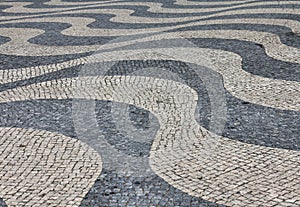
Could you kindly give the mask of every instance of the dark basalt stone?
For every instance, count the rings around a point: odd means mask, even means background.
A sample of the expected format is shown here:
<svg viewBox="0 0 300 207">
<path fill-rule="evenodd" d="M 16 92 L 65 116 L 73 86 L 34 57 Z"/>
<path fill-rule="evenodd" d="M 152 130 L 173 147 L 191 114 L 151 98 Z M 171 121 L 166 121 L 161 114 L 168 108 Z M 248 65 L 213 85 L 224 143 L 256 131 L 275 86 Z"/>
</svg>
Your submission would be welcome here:
<svg viewBox="0 0 300 207">
<path fill-rule="evenodd" d="M 3 199 L 1 197 L 0 199 L 0 207 L 7 207 L 7 206 Z"/>
</svg>

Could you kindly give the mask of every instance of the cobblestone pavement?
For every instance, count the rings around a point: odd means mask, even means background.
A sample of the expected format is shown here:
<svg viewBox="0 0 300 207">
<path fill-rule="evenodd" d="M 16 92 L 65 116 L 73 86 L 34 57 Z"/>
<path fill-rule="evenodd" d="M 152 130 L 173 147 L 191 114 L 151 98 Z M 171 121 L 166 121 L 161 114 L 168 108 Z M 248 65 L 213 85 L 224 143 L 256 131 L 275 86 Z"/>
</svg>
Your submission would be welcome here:
<svg viewBox="0 0 300 207">
<path fill-rule="evenodd" d="M 0 5 L 0 157 L 0 207 L 44 206 L 63 207 L 155 207 L 275 206 L 300 207 L 300 16 L 300 1 L 218 0 L 129 0 L 31 0 L 15 1 L 1 0 Z"/>
</svg>

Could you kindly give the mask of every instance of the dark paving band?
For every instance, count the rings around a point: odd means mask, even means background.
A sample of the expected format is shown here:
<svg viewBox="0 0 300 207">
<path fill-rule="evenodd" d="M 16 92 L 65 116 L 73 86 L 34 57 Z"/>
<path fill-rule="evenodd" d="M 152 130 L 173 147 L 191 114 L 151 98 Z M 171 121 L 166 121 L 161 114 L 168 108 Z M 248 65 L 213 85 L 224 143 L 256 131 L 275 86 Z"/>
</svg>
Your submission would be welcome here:
<svg viewBox="0 0 300 207">
<path fill-rule="evenodd" d="M 147 206 L 172 207 L 176 206 L 197 207 L 225 207 L 225 206 L 206 201 L 202 199 L 191 196 L 171 186 L 165 181 L 157 176 L 137 177 L 128 177 L 119 175 L 112 171 L 104 169 L 102 173 L 98 178 L 93 186 L 83 200 L 80 206 L 85 207 L 112 206 Z"/>
<path fill-rule="evenodd" d="M 5 204 L 4 200 L 0 198 L 0 207 L 7 207 L 7 205 Z"/>
</svg>

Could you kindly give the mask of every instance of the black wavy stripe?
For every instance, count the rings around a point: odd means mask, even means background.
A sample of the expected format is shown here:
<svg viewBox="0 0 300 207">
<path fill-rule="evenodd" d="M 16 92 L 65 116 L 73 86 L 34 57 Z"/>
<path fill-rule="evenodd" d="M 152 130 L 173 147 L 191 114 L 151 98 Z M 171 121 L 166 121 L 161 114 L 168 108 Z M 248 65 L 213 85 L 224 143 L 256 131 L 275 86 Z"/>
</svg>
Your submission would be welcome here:
<svg viewBox="0 0 300 207">
<path fill-rule="evenodd" d="M 300 8 L 300 4 L 296 4 L 276 5 L 266 5 L 252 6 L 248 6 L 236 8 L 229 8 L 231 9 L 225 8 L 224 9 L 217 11 L 193 12 L 194 13 L 176 13 L 176 8 L 171 8 L 169 9 L 174 9 L 174 12 L 170 11 L 167 13 L 155 13 L 148 11 L 147 11 L 149 7 L 145 6 L 140 6 L 126 5 L 126 3 L 123 4 L 125 5 L 119 6 L 120 5 L 112 6 L 104 6 L 88 8 L 88 10 L 91 9 L 99 8 L 116 9 L 125 9 L 134 10 L 134 12 L 132 16 L 144 17 L 157 18 L 166 18 L 187 17 L 198 16 L 200 17 L 206 15 L 218 14 L 224 12 L 234 11 L 245 10 L 247 14 L 247 10 L 263 9 L 298 9 Z M 284 10 L 283 11 L 284 14 Z"/>
<path fill-rule="evenodd" d="M 75 4 L 73 5 L 50 5 L 44 4 L 50 1 L 48 0 L 46 1 L 42 1 L 32 2 L 34 3 L 25 7 L 28 8 L 32 8 L 36 9 L 45 8 L 55 8 L 60 9 L 64 8 L 62 9 L 68 8 L 72 9 L 73 7 L 77 7 L 79 6 Z M 92 3 L 92 1 L 90 5 L 97 5 L 97 3 Z"/>
<path fill-rule="evenodd" d="M 134 12 L 132 16 L 142 17 L 157 18 L 171 18 L 199 16 L 209 15 L 232 11 L 260 9 L 299 9 L 300 8 L 300 4 L 272 5 L 247 6 L 243 7 L 235 8 L 225 8 L 221 10 L 217 11 L 193 12 L 195 13 L 176 13 L 176 8 L 168 7 L 166 8 L 174 9 L 174 14 L 171 10 L 167 13 L 155 13 L 148 11 L 149 7 L 140 5 L 138 6 L 130 5 L 126 5 L 126 1 L 123 5 L 104 5 L 87 8 L 81 8 L 72 10 L 72 11 L 76 11 L 84 9 L 85 10 L 90 10 L 99 8 L 112 9 L 124 9 L 133 10 Z M 284 14 L 284 10 L 283 11 Z"/>
<path fill-rule="evenodd" d="M 6 5 L 8 6 L 4 5 L 0 5 L 0 12 L 1 14 L 2 10 L 6 9 L 12 7 L 10 6 Z"/>
<path fill-rule="evenodd" d="M 199 123 L 203 126 L 208 128 L 210 120 L 210 113 L 211 115 L 210 107 L 210 103 L 206 89 L 204 84 L 199 76 L 186 64 L 182 62 L 178 61 L 158 60 L 159 61 L 153 60 L 148 60 L 144 61 L 136 60 L 131 61 L 121 61 L 114 65 L 111 70 L 107 71 L 106 75 L 128 75 L 130 76 L 133 72 L 153 67 L 158 68 L 162 70 L 164 69 L 173 73 L 177 74 L 188 86 L 197 91 L 198 95 L 198 103 L 200 116 Z M 160 78 L 159 74 L 157 74 L 156 78 Z"/>
<path fill-rule="evenodd" d="M 70 46 L 85 45 L 104 44 L 110 41 L 116 37 L 99 37 L 95 36 L 91 37 L 88 36 L 84 37 L 79 37 L 62 35 L 61 31 L 71 26 L 70 24 L 64 23 L 53 23 L 45 22 L 43 23 L 24 23 L 4 24 L 0 25 L 0 27 L 9 28 L 11 27 L 16 28 L 32 28 L 41 29 L 45 30 L 45 33 L 32 38 L 28 41 L 31 43 L 52 46 Z M 203 25 L 190 27 L 186 27 L 167 31 L 170 32 L 185 31 L 194 30 L 192 31 L 201 30 L 246 30 L 272 33 L 278 35 L 282 43 L 292 47 L 296 47 L 300 48 L 300 36 L 293 33 L 290 28 L 274 25 L 248 24 L 218 24 L 216 25 Z M 0 36 L 0 44 L 2 44 L 9 41 L 9 38 L 3 37 L 2 39 Z"/>
<path fill-rule="evenodd" d="M 66 23 L 61 23 L 57 22 L 53 23 L 49 22 L 42 22 L 40 23 L 24 23 L 4 24 L 0 24 L 0 29 L 3 28 L 26 28 L 41 29 L 45 31 L 46 32 L 42 34 L 32 38 L 27 41 L 34 44 L 36 44 L 50 46 L 67 46 L 90 45 L 102 45 L 107 43 L 115 38 L 116 37 L 99 37 L 95 36 L 91 37 L 86 36 L 82 37 L 74 36 L 69 36 L 61 34 L 61 31 L 70 27 L 71 27 L 71 25 Z"/>
<path fill-rule="evenodd" d="M 197 20 L 181 22 L 167 23 L 126 23 L 110 22 L 109 19 L 115 15 L 105 14 L 87 14 L 89 13 L 81 14 L 53 14 L 52 15 L 50 11 L 48 14 L 42 15 L 39 17 L 81 17 L 94 18 L 96 21 L 88 26 L 94 28 L 107 28 L 124 29 L 128 29 L 149 28 L 162 27 L 176 25 L 180 25 L 191 22 L 196 22 Z M 213 17 L 202 19 L 204 20 L 225 19 L 232 18 L 236 19 L 237 18 L 256 18 L 283 19 L 300 20 L 300 15 L 292 14 L 274 14 L 270 13 L 258 14 L 252 13 L 254 14 L 247 14 L 227 15 L 223 15 L 219 17 Z M 137 6 L 130 7 L 135 9 L 134 16 L 149 17 L 158 18 L 158 14 L 150 13 L 145 11 L 147 7 Z M 174 14 L 174 17 L 180 17 L 190 15 L 194 16 L 196 14 Z M 171 17 L 172 14 L 161 14 L 163 19 L 163 17 Z M 6 20 L 0 20 L 0 22 L 4 22 Z M 114 8 L 113 6 L 108 8 Z M 36 16 L 31 18 L 37 18 Z M 129 7 L 125 6 L 124 8 Z"/>
<path fill-rule="evenodd" d="M 3 44 L 10 41 L 11 39 L 8 37 L 6 37 L 0 36 L 0 44 Z"/>
<path fill-rule="evenodd" d="M 175 4 L 174 5 L 175 1 L 160 1 L 162 3 L 163 3 L 163 7 L 172 8 L 181 8 L 185 9 L 194 8 L 224 8 L 234 6 L 241 6 L 245 4 L 258 2 L 254 0 L 252 1 L 239 3 L 235 3 L 233 2 L 230 4 L 225 4 L 207 5 L 179 5 Z M 136 2 L 142 1 L 143 2 L 147 2 L 147 0 L 132 0 Z M 215 2 L 213 1 L 204 1 L 203 3 L 211 2 Z M 156 1 L 154 0 L 154 2 L 159 2 L 159 1 L 159 0 Z M 228 2 L 227 0 L 226 2 Z"/>
<path fill-rule="evenodd" d="M 77 137 L 72 119 L 72 100 L 30 100 L 26 101 L 4 103 L 0 104 L 1 113 L 0 122 L 0 127 L 12 127 L 27 128 L 31 128 L 39 130 L 44 130 L 52 132 L 57 132 L 73 138 Z"/>
<path fill-rule="evenodd" d="M 217 49 L 232 52 L 238 54 L 242 57 L 242 69 L 252 74 L 268 78 L 275 79 L 294 81 L 300 81 L 300 64 L 287 62 L 275 59 L 267 55 L 262 45 L 246 41 L 235 40 L 208 38 L 190 38 L 186 40 L 191 42 L 188 44 L 182 45 L 181 42 L 176 39 L 167 40 L 163 40 L 163 47 L 167 44 L 169 48 L 184 47 L 190 47 L 191 45 L 203 48 Z M 144 47 L 148 48 L 149 44 L 151 48 L 154 45 L 159 48 L 160 46 L 159 42 L 154 42 L 150 41 L 150 42 L 143 43 L 135 45 L 132 47 L 125 47 L 120 49 L 132 49 L 138 47 Z"/>
<path fill-rule="evenodd" d="M 200 20 L 194 20 L 182 22 L 166 23 L 125 23 L 111 22 L 110 23 L 109 18 L 113 17 L 113 15 L 103 14 L 71 14 L 67 15 L 52 15 L 54 17 L 69 17 L 67 16 L 76 17 L 81 17 L 94 18 L 96 21 L 87 26 L 93 28 L 105 28 L 110 29 L 108 28 L 121 29 L 129 29 L 150 28 L 163 27 L 177 25 L 182 25 L 188 23 L 194 22 L 198 22 Z M 273 19 L 287 19 L 294 20 L 298 21 L 300 18 L 300 14 L 274 14 L 270 13 L 258 14 L 252 13 L 254 14 L 244 14 L 228 15 L 224 15 L 216 17 L 205 18 L 200 21 L 202 21 L 206 20 L 227 19 L 250 18 L 254 18 L 254 22 L 256 18 L 263 18 L 270 19 L 270 21 Z M 49 15 L 50 18 L 52 16 L 50 15 Z"/>
<path fill-rule="evenodd" d="M 198 38 L 196 39 L 189 39 L 192 43 L 199 47 L 204 48 L 218 49 L 236 53 L 240 55 L 243 59 L 242 64 L 242 68 L 246 71 L 255 75 L 262 76 L 267 78 L 294 81 L 300 82 L 300 64 L 281 61 L 272 58 L 267 55 L 262 45 L 257 44 L 245 41 L 234 40 L 214 39 L 204 39 Z"/>
<path fill-rule="evenodd" d="M 227 4 L 223 5 L 224 4 L 214 5 L 181 5 L 173 4 L 176 2 L 172 0 L 163 0 L 165 1 L 157 0 L 132 0 L 129 2 L 149 2 L 162 3 L 162 7 L 167 8 L 175 9 L 179 9 L 186 8 L 184 9 L 195 8 L 222 8 L 226 9 L 226 7 L 248 5 L 244 8 L 250 7 L 248 8 L 261 8 L 267 6 L 268 6 L 268 0 L 263 2 L 267 5 L 253 6 L 252 7 L 251 3 L 256 3 L 261 1 L 251 1 L 240 3 L 236 3 L 232 2 L 231 4 Z M 49 1 L 49 0 L 25 0 L 21 2 L 31 2 L 32 4 L 25 7 L 28 8 L 60 8 L 68 8 L 72 9 L 72 7 L 78 7 L 75 5 L 46 5 L 45 3 Z M 278 1 L 278 4 L 273 5 L 269 5 L 270 7 L 275 8 L 299 8 L 299 4 L 284 4 L 284 1 Z M 106 4 L 110 4 L 112 2 L 99 1 L 100 4 L 101 2 L 101 6 Z M 91 0 L 91 5 L 100 6 L 93 0 Z M 114 3 L 118 2 L 122 2 L 125 6 L 127 1 L 121 0 L 119 1 L 115 1 Z M 70 0 L 72 1 L 63 1 L 66 2 L 70 2 L 74 3 L 78 2 L 78 3 L 83 1 L 76 1 Z M 11 6 L 0 5 L 0 9 L 9 7 Z M 211 1 L 204 1 L 204 3 L 207 2 L 213 2 Z M 299 1 L 297 0 L 293 0 L 297 3 Z M 85 2 L 89 2 L 89 0 L 85 0 Z M 269 0 L 273 2 L 275 1 L 273 0 Z M 223 2 L 227 2 L 229 1 L 225 1 Z M 38 9 L 37 12 L 38 14 Z"/>
<path fill-rule="evenodd" d="M 68 45 L 88 45 L 107 42 L 111 38 L 107 37 L 71 37 L 60 34 L 61 31 L 72 26 L 69 24 L 61 22 L 56 23 L 19 23 L 9 24 L 9 23 L 0 25 L 0 27 L 33 28 L 42 29 L 46 31 L 46 33 L 39 36 L 31 39 L 30 42 L 38 44 L 49 45 L 59 45 L 63 46 Z M 171 30 L 172 31 L 204 30 L 210 29 L 213 30 L 226 30 L 230 29 L 237 30 L 245 30 L 266 32 L 273 33 L 279 36 L 283 43 L 293 47 L 300 47 L 300 37 L 296 35 L 292 32 L 290 28 L 282 26 L 274 25 L 248 24 L 243 24 L 242 22 L 238 24 L 220 24 L 216 25 L 214 24 L 194 26 L 192 27 L 184 27 L 179 29 Z M 102 15 L 99 14 L 95 15 L 89 15 L 85 17 L 95 18 L 96 21 L 87 26 L 93 28 L 111 28 L 115 26 L 120 23 L 113 23 L 108 20 L 113 15 Z M 136 27 L 135 24 L 127 23 L 122 26 L 118 26 L 119 29 L 125 28 L 129 28 Z M 152 24 L 153 26 L 156 25 L 156 27 L 162 27 L 162 24 Z M 50 17 L 63 17 L 60 15 L 53 15 Z M 43 39 L 49 39 L 54 41 L 46 41 Z M 184 23 L 176 24 L 179 25 Z"/>
<path fill-rule="evenodd" d="M 222 135 L 231 139 L 251 144 L 263 146 L 295 150 L 300 150 L 299 126 L 300 122 L 300 113 L 292 111 L 285 111 L 253 104 L 236 98 L 227 93 L 226 95 L 227 103 L 227 120 L 224 131 Z M 72 121 L 72 112 L 71 110 L 72 100 L 38 100 L 34 101 L 27 101 L 4 103 L 0 104 L 1 114 L 0 123 L 1 127 L 12 127 L 31 128 L 45 130 L 53 132 L 57 132 L 76 138 L 76 133 Z M 143 112 L 146 117 L 147 113 Z M 144 153 L 145 150 L 140 149 Z M 101 103 L 99 100 L 97 103 Z"/>
<path fill-rule="evenodd" d="M 300 48 L 300 34 L 298 35 L 294 34 L 294 33 L 290 28 L 278 25 L 260 24 L 255 23 L 255 19 L 253 19 L 253 24 L 245 24 L 241 23 L 235 24 L 212 24 L 195 26 L 179 28 L 179 29 L 170 30 L 167 32 L 188 31 L 192 31 L 211 30 L 244 30 L 262 32 L 266 32 L 278 35 L 282 43 L 292 47 L 295 47 Z"/>
<path fill-rule="evenodd" d="M 112 21 L 108 20 L 116 15 L 110 14 L 91 14 L 87 13 L 61 14 L 54 14 L 48 13 L 50 14 L 44 14 L 37 17 L 23 18 L 18 18 L 17 15 L 23 15 L 25 14 L 7 15 L 5 16 L 15 16 L 15 18 L 10 18 L 10 20 L 16 20 L 31 19 L 53 17 L 62 17 L 66 18 L 71 17 L 82 17 L 91 18 L 95 19 L 95 22 L 94 22 L 89 25 L 88 26 L 92 28 L 101 28 L 110 29 L 108 28 L 115 29 L 132 29 L 149 28 L 153 28 L 167 26 L 179 25 L 191 22 L 194 22 L 192 21 L 179 22 L 167 23 L 128 23 L 110 22 Z M 0 23 L 4 23 L 8 21 L 7 20 L 0 20 Z M 1 13 L 0 11 L 0 15 L 1 17 Z"/>
<path fill-rule="evenodd" d="M 95 112 L 98 126 L 101 131 L 101 133 L 105 138 L 108 143 L 116 149 L 130 156 L 136 157 L 145 156 L 149 156 L 151 145 L 152 147 L 152 142 L 143 142 L 132 139 L 130 134 L 125 134 L 120 131 L 116 126 L 115 121 L 112 116 L 111 111 L 112 113 L 112 102 L 106 101 L 96 101 Z M 135 126 L 135 130 L 143 130 L 144 131 L 148 130 L 156 131 L 160 127 L 157 120 L 157 129 L 153 128 L 147 128 L 147 124 L 150 120 L 149 119 L 149 112 L 147 111 L 131 105 L 128 106 L 131 108 L 131 112 L 129 112 L 129 116 L 135 115 L 139 115 L 134 117 L 130 120 L 132 125 Z M 153 140 L 155 137 L 148 137 L 147 140 Z M 136 126 L 139 124 L 143 126 L 142 129 Z M 123 114 L 117 114 L 121 116 Z M 123 118 L 121 117 L 115 117 L 118 118 Z M 137 121 L 140 120 L 141 122 Z"/>
<path fill-rule="evenodd" d="M 256 0 L 239 3 L 232 2 L 231 4 L 227 4 L 211 5 L 181 5 L 173 4 L 176 2 L 173 0 L 130 0 L 130 2 L 151 2 L 162 3 L 163 5 L 163 7 L 170 8 L 178 8 L 182 9 L 195 8 L 224 8 L 234 6 L 243 5 L 251 3 L 262 2 Z M 64 0 L 64 2 L 81 2 L 81 0 Z M 205 1 L 201 1 L 205 3 L 210 2 L 221 2 L 222 4 L 222 1 L 212 1 L 209 0 Z M 284 1 L 278 1 L 279 6 L 280 5 L 284 4 Z M 95 0 L 85 0 L 85 2 L 92 2 Z M 125 6 L 127 1 L 125 0 L 121 1 L 123 0 L 117 2 L 124 2 Z M 265 2 L 267 4 L 268 1 L 277 1 L 275 0 L 265 0 L 267 1 L 262 1 Z M 223 2 L 228 2 L 228 0 L 224 0 Z M 297 2 L 300 0 L 291 0 Z"/>
<path fill-rule="evenodd" d="M 300 17 L 300 14 L 281 13 L 257 13 L 253 12 L 255 13 L 239 14 L 222 15 L 215 17 L 210 17 L 202 19 L 203 20 L 207 20 L 226 19 L 230 19 L 249 18 L 254 18 L 252 19 L 258 18 L 271 19 L 269 20 L 276 19 L 282 19 L 299 21 Z"/>
<path fill-rule="evenodd" d="M 300 112 L 276 109 L 246 102 L 233 96 L 228 92 L 226 92 L 227 108 L 228 115 L 227 116 L 227 122 L 224 131 L 222 135 L 232 139 L 248 143 L 271 147 L 298 150 L 300 149 L 300 140 L 299 136 L 300 130 L 298 126 L 300 123 Z M 151 64 L 151 61 L 122 61 L 118 66 L 107 73 L 107 75 L 130 75 L 132 72 L 146 68 L 143 63 L 147 62 Z M 207 96 L 205 90 L 198 88 L 205 87 L 202 83 L 201 79 L 196 81 L 196 74 L 185 83 L 197 91 L 200 99 L 198 103 L 203 111 L 210 109 L 210 102 L 206 101 Z M 180 73 L 182 63 L 179 62 L 177 70 L 171 70 L 176 74 Z M 200 124 L 209 130 L 207 120 L 204 123 Z M 200 115 L 200 117 L 208 117 L 209 111 Z M 193 74 L 192 69 L 187 68 L 186 70 L 190 70 L 190 73 Z"/>
<path fill-rule="evenodd" d="M 7 206 L 3 199 L 1 197 L 0 199 L 0 207 L 7 207 Z"/>
<path fill-rule="evenodd" d="M 248 143 L 271 147 L 298 150 L 300 149 L 300 128 L 298 127 L 300 124 L 300 112 L 279 110 L 250 103 L 244 101 L 232 96 L 228 91 L 226 94 L 228 116 L 226 126 L 222 135 L 232 139 Z M 189 86 L 197 91 L 199 99 L 198 104 L 200 106 L 202 113 L 201 115 L 203 123 L 200 120 L 200 124 L 209 130 L 207 120 L 203 119 L 203 117 L 209 117 L 210 111 L 210 102 L 206 100 L 208 98 L 207 93 L 203 88 L 205 88 L 199 76 L 197 79 L 197 75 L 193 74 L 192 69 L 186 68 L 182 68 L 182 63 L 178 62 L 177 64 L 178 68 L 171 71 L 180 75 L 180 71 L 183 71 L 184 77 L 180 76 Z M 133 71 L 142 69 L 144 64 L 147 61 L 123 61 L 120 66 L 107 73 L 109 75 L 130 75 Z M 191 72 L 191 76 L 186 74 Z M 225 45 L 231 45 L 229 42 Z M 210 41 L 209 45 L 213 45 Z M 199 46 L 204 44 L 199 43 Z"/>
<path fill-rule="evenodd" d="M 278 60 L 268 56 L 265 52 L 263 45 L 258 44 L 246 41 L 209 38 L 190 38 L 185 40 L 190 42 L 190 44 L 182 44 L 182 40 L 175 39 L 159 41 L 151 41 L 121 48 L 119 50 L 127 49 L 129 50 L 137 48 L 153 48 L 154 45 L 158 48 L 163 47 L 173 48 L 180 47 L 187 47 L 196 46 L 202 48 L 206 48 L 217 49 L 232 52 L 238 54 L 242 57 L 242 69 L 252 74 L 268 78 L 275 79 L 294 81 L 300 81 L 300 64 L 287 62 Z"/>
<path fill-rule="evenodd" d="M 13 69 L 26 67 L 30 67 L 42 65 L 48 65 L 52 64 L 71 60 L 91 55 L 92 53 L 93 52 L 90 52 L 86 53 L 74 54 L 66 55 L 46 56 L 18 56 L 10 55 L 0 54 L 0 59 L 1 63 L 0 66 L 0 70 L 9 69 Z"/>
<path fill-rule="evenodd" d="M 300 124 L 300 112 L 276 109 L 262 106 L 246 102 L 233 96 L 228 92 L 226 92 L 227 108 L 227 122 L 223 134 L 220 134 L 232 139 L 252 144 L 271 147 L 296 150 L 300 150 L 300 128 L 298 127 Z M 77 77 L 81 70 L 80 67 L 75 67 L 22 81 L 18 81 L 13 83 L 1 85 L 0 91 L 1 90 L 23 86 L 44 81 L 53 80 L 66 77 Z M 16 122 L 12 122 L 8 119 L 13 116 L 13 120 L 23 120 L 19 116 L 27 116 L 28 111 L 20 113 L 16 111 L 25 109 L 27 107 L 10 107 L 4 104 L 0 104 L 4 108 L 0 110 L 2 113 L 2 125 L 9 126 L 15 126 Z M 130 60 L 131 64 L 126 64 L 117 70 L 109 72 L 118 75 L 130 75 L 135 68 L 139 69 L 139 63 L 146 61 L 136 61 L 135 65 Z M 209 99 L 202 98 L 199 104 L 203 104 L 200 117 L 207 118 L 203 112 L 209 112 L 210 108 Z M 55 125 L 52 126 L 47 122 L 56 118 L 52 115 L 43 121 L 45 126 L 49 125 L 55 130 Z M 201 84 L 201 76 L 200 81 L 189 79 L 186 84 L 190 85 L 190 87 L 194 87 L 190 84 Z M 198 97 L 206 97 L 205 88 L 201 88 L 198 92 Z M 175 73 L 180 73 L 180 64 L 177 70 L 171 70 Z M 17 127 L 24 127 L 21 121 Z M 93 73 L 87 75 L 97 75 L 97 70 Z M 201 124 L 209 130 L 208 125 L 206 124 Z M 7 103 L 9 104 L 18 105 L 18 103 Z M 12 115 L 4 115 L 9 112 Z M 190 70 L 192 69 L 186 68 L 183 70 Z M 147 112 L 143 114 L 147 117 Z M 27 125 L 26 127 L 30 126 L 36 128 L 31 125 Z M 68 124 L 59 124 L 65 126 Z M 194 74 L 191 70 L 190 74 Z M 56 107 L 60 107 L 58 103 Z M 158 61 L 155 59 L 154 63 Z M 27 122 L 26 123 L 31 124 L 31 122 Z M 200 87 L 206 87 L 203 85 Z M 92 68 L 96 66 L 91 66 Z M 45 114 L 46 112 L 41 113 Z"/>
<path fill-rule="evenodd" d="M 113 9 L 129 9 L 134 11 L 134 13 L 130 15 L 140 17 L 161 18 L 171 18 L 182 17 L 201 16 L 214 14 L 218 14 L 223 12 L 232 11 L 244 10 L 253 9 L 270 9 L 274 8 L 285 9 L 296 9 L 300 8 L 300 4 L 286 4 L 270 5 L 248 6 L 243 7 L 239 8 L 225 8 L 220 11 L 197 12 L 193 13 L 173 13 L 171 12 L 166 14 L 164 13 L 154 13 L 147 11 L 148 7 L 146 6 L 138 6 L 126 5 L 125 1 L 123 6 L 117 5 L 116 6 L 110 5 L 106 6 L 104 5 L 91 7 L 89 8 L 83 8 L 85 7 L 80 8 L 72 9 L 72 5 L 68 11 L 70 12 L 74 11 L 89 10 L 100 8 Z M 38 8 L 42 8 L 40 7 L 39 6 L 34 14 L 47 15 L 59 12 L 60 11 L 58 7 L 56 11 L 42 12 L 38 12 Z M 11 16 L 24 15 L 24 13 L 10 13 L 4 12 L 1 10 L 0 14 L 8 16 Z M 174 12 L 176 12 L 176 8 L 170 7 L 166 7 L 169 8 L 174 9 Z M 56 7 L 47 6 L 44 8 L 54 8 Z M 33 14 L 29 14 L 27 15 L 31 15 Z M 182 10 L 182 7 L 178 7 L 181 8 Z M 196 7 L 191 7 L 194 8 Z"/>
<path fill-rule="evenodd" d="M 24 23 L 4 24 L 0 25 L 0 27 L 7 28 L 13 27 L 14 28 L 32 28 L 41 29 L 45 30 L 45 33 L 38 36 L 30 39 L 29 42 L 36 44 L 56 46 L 66 46 L 70 45 L 74 46 L 79 45 L 83 45 L 104 44 L 115 38 L 113 37 L 99 37 L 95 36 L 91 37 L 88 36 L 84 37 L 69 36 L 63 35 L 59 32 L 72 26 L 66 23 L 58 23 L 43 22 L 41 23 Z M 296 47 L 300 48 L 300 36 L 293 33 L 291 29 L 287 27 L 275 25 L 251 24 L 244 24 L 241 23 L 237 24 L 216 24 L 202 25 L 189 27 L 185 27 L 167 31 L 169 32 L 197 30 L 245 30 L 272 33 L 278 35 L 282 43 L 292 47 Z M 91 27 L 94 25 L 92 24 L 87 27 Z M 1 44 L 1 38 L 0 41 Z"/>
<path fill-rule="evenodd" d="M 227 2 L 231 0 L 188 0 L 188 1 L 203 2 L 218 2 L 222 3 L 223 2 Z M 273 2 L 277 0 L 255 0 L 252 2 L 270 2 L 272 1 Z M 276 1 L 278 2 L 278 4 L 285 2 L 281 0 Z M 292 0 L 290 1 L 294 1 L 296 2 L 300 0 Z M 67 0 L 63 0 L 65 1 Z"/>
<path fill-rule="evenodd" d="M 104 169 L 93 186 L 83 200 L 80 207 L 99 207 L 118 206 L 122 207 L 129 206 L 135 206 L 144 207 L 148 206 L 167 207 L 181 206 L 188 207 L 225 207 L 225 206 L 206 201 L 200 198 L 193 197 L 175 188 L 159 177 L 154 175 L 141 177 L 119 175 L 119 174 L 110 170 Z"/>
<path fill-rule="evenodd" d="M 224 131 L 222 135 L 231 139 L 237 140 L 243 142 L 263 146 L 295 150 L 300 151 L 300 136 L 299 138 L 300 130 L 300 112 L 283 110 L 266 107 L 241 100 L 233 96 L 227 92 L 226 96 L 227 98 L 227 122 Z"/>
</svg>

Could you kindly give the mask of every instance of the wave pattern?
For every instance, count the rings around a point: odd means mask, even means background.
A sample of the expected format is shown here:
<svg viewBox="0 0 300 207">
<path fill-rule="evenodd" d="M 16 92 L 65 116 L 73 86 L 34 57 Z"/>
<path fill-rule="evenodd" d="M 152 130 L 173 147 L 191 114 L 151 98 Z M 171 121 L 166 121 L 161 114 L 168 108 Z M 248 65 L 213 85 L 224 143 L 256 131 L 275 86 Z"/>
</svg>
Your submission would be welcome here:
<svg viewBox="0 0 300 207">
<path fill-rule="evenodd" d="M 0 2 L 0 167 L 0 206 L 195 206 L 299 206 L 300 160 L 300 14 L 300 0 L 280 1 L 271 0 L 265 1 L 225 1 L 183 0 L 169 1 L 155 0 L 149 1 L 141 0 L 127 1 L 111 0 L 99 1 L 55 0 L 45 1 L 30 0 Z"/>
</svg>

